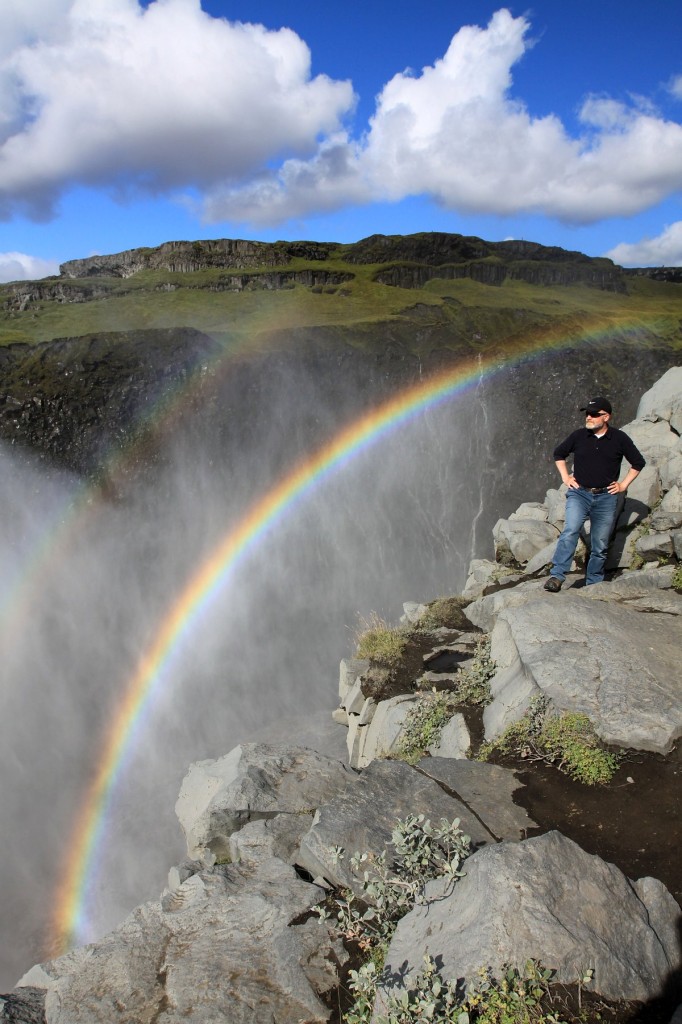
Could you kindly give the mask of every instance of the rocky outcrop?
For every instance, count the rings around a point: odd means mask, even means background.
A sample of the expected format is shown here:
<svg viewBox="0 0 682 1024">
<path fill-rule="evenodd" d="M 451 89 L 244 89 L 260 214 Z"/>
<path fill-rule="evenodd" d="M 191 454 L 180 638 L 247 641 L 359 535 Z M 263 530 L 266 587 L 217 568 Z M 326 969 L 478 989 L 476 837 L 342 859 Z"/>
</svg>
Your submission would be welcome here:
<svg viewBox="0 0 682 1024">
<path fill-rule="evenodd" d="M 0 998 L 0 1019 L 18 1024 L 211 1024 L 226 1021 L 291 1024 L 329 1021 L 335 990 L 348 955 L 329 921 L 313 911 L 332 889 L 363 890 L 350 861 L 355 852 L 367 854 L 366 867 L 390 845 L 396 821 L 413 814 L 458 821 L 473 843 L 462 877 L 428 882 L 422 900 L 400 922 L 389 947 L 375 1014 L 420 971 L 425 954 L 436 959 L 442 976 L 470 987 L 483 967 L 499 974 L 506 963 L 522 967 L 529 958 L 539 960 L 568 985 L 592 969 L 589 989 L 613 1000 L 673 1000 L 682 962 L 679 907 L 661 882 L 648 876 L 635 881 L 556 831 L 526 838 L 536 824 L 517 803 L 521 782 L 508 768 L 447 756 L 423 757 L 415 766 L 383 756 L 395 741 L 396 709 L 414 703 L 416 682 L 423 677 L 437 690 L 449 689 L 480 657 L 480 628 L 491 633 L 492 699 L 482 716 L 489 737 L 520 716 L 534 694 L 542 693 L 556 710 L 586 711 L 602 739 L 643 750 L 667 751 L 682 731 L 682 675 L 679 670 L 682 612 L 679 587 L 680 529 L 670 526 L 670 563 L 622 572 L 608 583 L 549 595 L 543 589 L 541 553 L 507 549 L 513 566 L 478 560 L 467 586 L 480 594 L 470 603 L 454 601 L 474 627 L 470 630 L 430 626 L 431 605 L 406 604 L 404 619 L 422 638 L 411 650 L 403 670 L 383 674 L 371 660 L 345 659 L 340 667 L 338 719 L 348 730 L 350 756 L 361 769 L 303 746 L 244 743 L 222 758 L 190 766 L 176 808 L 187 839 L 189 859 L 170 870 L 168 887 L 159 899 L 146 902 L 103 940 L 32 968 L 10 996 Z M 651 460 L 664 514 L 673 516 L 679 479 L 672 466 L 678 443 L 658 429 L 650 437 Z M 682 370 L 677 369 L 640 408 L 639 423 L 665 426 L 675 438 Z M 543 502 L 525 503 L 505 521 L 531 533 L 538 525 L 559 529 L 562 493 L 554 491 Z M 620 529 L 631 537 L 654 522 L 649 509 L 625 505 Z M 382 741 L 368 743 L 373 724 Z M 462 725 L 453 714 L 453 732 Z"/>
<path fill-rule="evenodd" d="M 678 578 L 678 535 L 682 522 L 682 473 L 676 472 L 682 444 L 678 431 L 682 401 L 682 368 L 671 368 L 641 400 L 636 420 L 622 428 L 633 437 L 647 459 L 647 468 L 630 488 L 620 515 L 609 564 L 617 570 L 638 557 L 650 568 L 626 571 L 614 582 L 578 589 L 566 584 L 561 596 L 549 595 L 531 578 L 551 562 L 553 544 L 535 554 L 537 525 L 546 526 L 542 513 L 561 524 L 555 491 L 536 507 L 525 506 L 497 524 L 494 534 L 497 560 L 513 561 L 517 571 L 506 584 L 493 563 L 473 565 L 465 592 L 474 599 L 464 612 L 473 624 L 491 634 L 491 655 L 498 669 L 491 682 L 492 702 L 484 711 L 485 737 L 491 740 L 526 712 L 532 699 L 542 693 L 557 709 L 587 714 L 602 740 L 621 746 L 667 753 L 682 732 L 682 674 L 679 667 L 679 651 L 682 645 L 682 597 L 673 584 Z"/>
<path fill-rule="evenodd" d="M 190 273 L 207 269 L 238 269 L 259 270 L 287 265 L 294 259 L 323 261 L 338 256 L 350 264 L 378 263 L 391 265 L 377 273 L 376 280 L 389 285 L 411 288 L 420 287 L 435 277 L 450 279 L 466 277 L 490 285 L 500 285 L 508 278 L 544 286 L 583 284 L 611 291 L 626 291 L 626 279 L 622 269 L 606 259 L 593 259 L 584 254 L 522 241 L 494 243 L 455 234 L 426 233 L 408 236 L 372 236 L 345 247 L 336 243 L 290 242 L 265 243 L 230 239 L 167 242 L 157 248 L 140 248 L 115 254 L 68 261 L 60 266 L 61 278 L 128 277 L 145 270 L 162 270 L 172 273 Z"/>
<path fill-rule="evenodd" d="M 128 277 L 142 270 L 165 270 L 172 273 L 188 273 L 208 268 L 232 268 L 237 269 L 285 266 L 296 258 L 320 261 L 326 260 L 339 246 L 335 243 L 323 244 L 315 242 L 288 242 L 266 243 L 237 239 L 219 239 L 199 241 L 171 241 L 154 248 L 143 247 L 111 255 L 96 256 L 68 261 L 60 266 L 60 276 L 68 278 L 97 277 Z"/>
<path fill-rule="evenodd" d="M 676 925 L 679 909 L 663 885 L 650 877 L 631 882 L 616 867 L 588 854 L 556 831 L 515 844 L 506 843 L 481 850 L 466 860 L 466 875 L 455 885 L 439 878 L 427 884 L 425 905 L 415 907 L 399 924 L 387 954 L 385 976 L 390 980 L 381 985 L 374 1019 L 385 1006 L 386 996 L 401 990 L 422 967 L 425 954 L 438 959 L 443 977 L 475 983 L 480 964 L 488 964 L 499 977 L 506 963 L 521 968 L 531 958 L 553 965 L 558 980 L 569 984 L 581 976 L 588 964 L 594 969 L 594 983 L 589 986 L 607 998 L 645 1001 L 660 995 L 679 966 L 682 948 Z"/>
<path fill-rule="evenodd" d="M 204 372 L 220 350 L 210 337 L 193 329 L 151 330 L 103 333 L 33 345 L 14 345 L 0 351 L 0 438 L 7 443 L 41 453 L 85 474 L 99 468 L 126 439 L 130 441 L 136 433 L 141 437 L 146 426 L 152 426 L 155 403 L 175 389 L 195 380 L 194 400 L 201 405 Z"/>
</svg>

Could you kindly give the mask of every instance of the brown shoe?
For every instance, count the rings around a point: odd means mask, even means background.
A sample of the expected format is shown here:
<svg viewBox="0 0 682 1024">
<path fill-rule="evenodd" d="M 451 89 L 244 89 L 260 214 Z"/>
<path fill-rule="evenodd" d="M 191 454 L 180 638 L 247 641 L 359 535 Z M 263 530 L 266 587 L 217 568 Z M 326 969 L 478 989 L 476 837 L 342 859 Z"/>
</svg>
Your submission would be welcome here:
<svg viewBox="0 0 682 1024">
<path fill-rule="evenodd" d="M 551 575 L 544 585 L 545 590 L 552 593 L 556 593 L 560 591 L 562 586 L 563 581 Z"/>
</svg>

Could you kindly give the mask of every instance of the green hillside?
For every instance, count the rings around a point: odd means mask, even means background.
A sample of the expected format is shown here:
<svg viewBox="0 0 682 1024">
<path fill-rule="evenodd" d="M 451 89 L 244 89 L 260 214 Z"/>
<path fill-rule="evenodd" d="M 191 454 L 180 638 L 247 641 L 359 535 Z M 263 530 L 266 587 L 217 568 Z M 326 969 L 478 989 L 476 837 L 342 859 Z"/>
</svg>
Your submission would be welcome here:
<svg viewBox="0 0 682 1024">
<path fill-rule="evenodd" d="M 161 247 L 65 264 L 59 277 L 0 286 L 0 345 L 33 343 L 105 332 L 187 327 L 202 331 L 221 343 L 249 342 L 250 348 L 290 346 L 301 333 L 328 342 L 337 336 L 357 346 L 380 344 L 389 329 L 414 354 L 433 349 L 472 350 L 516 339 L 520 333 L 594 325 L 619 332 L 625 326 L 676 350 L 681 343 L 682 285 L 669 280 L 655 280 L 644 272 L 623 271 L 609 261 L 527 243 L 490 243 L 457 235 L 426 234 L 401 237 L 374 236 L 355 245 L 228 242 L 169 243 Z"/>
</svg>

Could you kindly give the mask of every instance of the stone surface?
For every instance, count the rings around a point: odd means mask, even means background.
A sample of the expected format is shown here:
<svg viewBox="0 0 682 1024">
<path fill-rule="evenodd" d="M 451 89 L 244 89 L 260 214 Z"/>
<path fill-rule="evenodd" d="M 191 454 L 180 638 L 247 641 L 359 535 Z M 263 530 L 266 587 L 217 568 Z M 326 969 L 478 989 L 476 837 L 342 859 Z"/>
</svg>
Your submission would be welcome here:
<svg viewBox="0 0 682 1024">
<path fill-rule="evenodd" d="M 438 757 L 425 757 L 418 764 L 419 770 L 438 781 L 475 813 L 496 839 L 513 841 L 525 838 L 528 830 L 536 827 L 536 823 L 530 818 L 525 809 L 513 803 L 513 794 L 524 786 L 513 771 L 496 765 L 463 759 L 454 759 Z"/>
<path fill-rule="evenodd" d="M 682 735 L 682 673 L 679 653 L 682 648 L 682 618 L 678 615 L 652 612 L 641 597 L 633 608 L 611 600 L 600 602 L 589 594 L 601 588 L 607 596 L 610 584 L 599 584 L 581 591 L 536 598 L 518 606 L 508 605 L 499 615 L 491 639 L 491 653 L 499 668 L 490 685 L 495 699 L 483 712 L 487 739 L 497 735 L 508 722 L 522 715 L 531 697 L 539 688 L 559 709 L 587 713 L 602 740 L 622 746 L 667 753 L 676 738 Z M 682 597 L 670 595 L 682 604 Z"/>
<path fill-rule="evenodd" d="M 471 738 L 464 717 L 461 713 L 456 713 L 442 728 L 438 741 L 428 746 L 428 751 L 433 757 L 446 758 L 465 758 L 471 746 Z"/>
<path fill-rule="evenodd" d="M 635 543 L 635 551 L 646 561 L 656 561 L 662 558 L 668 558 L 672 556 L 674 552 L 672 538 L 669 532 L 662 533 L 651 533 L 639 537 Z"/>
<path fill-rule="evenodd" d="M 664 496 L 659 506 L 651 516 L 651 524 L 653 529 L 659 532 L 682 527 L 682 487 L 676 484 Z"/>
<path fill-rule="evenodd" d="M 464 613 L 471 622 L 485 632 L 491 631 L 500 612 L 506 607 L 525 603 L 531 594 L 542 591 L 545 582 L 532 580 L 506 589 L 500 590 L 480 598 L 468 605 Z"/>
<path fill-rule="evenodd" d="M 676 484 L 682 486 L 682 439 L 675 448 L 669 451 L 666 459 L 662 461 L 659 468 L 662 487 L 666 491 Z"/>
<path fill-rule="evenodd" d="M 556 539 L 553 539 L 550 543 L 543 548 L 530 558 L 525 568 L 526 574 L 533 574 L 551 563 L 556 549 Z"/>
<path fill-rule="evenodd" d="M 45 989 L 46 1024 L 222 1024 L 227 1019 L 236 1024 L 272 1024 L 272 1020 L 297 1024 L 302 1019 L 323 1024 L 330 1014 L 318 996 L 335 983 L 334 972 L 325 957 L 343 956 L 340 944 L 331 940 L 327 927 L 315 917 L 300 926 L 292 923 L 324 897 L 324 890 L 301 880 L 292 868 L 273 858 L 263 860 L 257 872 L 240 866 L 220 867 L 191 876 L 157 902 L 150 902 L 137 909 L 120 927 L 98 942 L 31 970 L 21 982 Z"/>
<path fill-rule="evenodd" d="M 321 876 L 334 885 L 352 889 L 358 893 L 362 891 L 360 880 L 350 869 L 350 859 L 355 852 L 379 854 L 388 847 L 392 831 L 398 820 L 405 819 L 408 815 L 421 813 L 436 823 L 443 817 L 451 821 L 459 817 L 463 831 L 470 835 L 475 846 L 494 841 L 492 834 L 464 804 L 450 795 L 436 782 L 402 761 L 374 761 L 331 801 L 320 808 L 309 831 L 301 841 L 298 863 L 314 877 Z M 345 851 L 344 859 L 337 860 L 332 853 L 337 846 Z"/>
<path fill-rule="evenodd" d="M 442 977 L 475 982 L 479 967 L 489 965 L 499 976 L 506 962 L 521 968 L 530 957 L 556 971 L 559 982 L 573 983 L 589 965 L 594 971 L 594 979 L 587 987 L 610 999 L 648 1000 L 660 995 L 680 961 L 679 908 L 662 883 L 647 878 L 632 884 L 616 867 L 590 855 L 556 831 L 540 837 L 483 848 L 464 862 L 465 876 L 452 886 L 440 878 L 426 884 L 427 904 L 415 907 L 399 924 L 385 960 L 394 985 L 403 983 L 404 971 L 418 973 L 427 954 L 440 959 Z M 384 986 L 375 1009 L 375 1018 L 384 1010 Z"/>
<path fill-rule="evenodd" d="M 678 434 L 682 434 L 682 367 L 672 367 L 644 394 L 640 400 L 637 412 L 637 418 L 658 417 L 669 422 Z"/>
<path fill-rule="evenodd" d="M 633 482 L 628 487 L 626 503 L 628 511 L 632 511 L 634 503 L 638 503 L 638 511 L 641 517 L 645 516 L 648 512 L 660 499 L 662 492 L 662 485 L 661 474 L 655 465 L 647 464 Z M 630 467 L 624 461 L 621 475 L 621 479 L 625 476 Z M 670 459 L 666 459 L 665 463 L 666 467 Z"/>
<path fill-rule="evenodd" d="M 562 484 L 559 488 L 550 488 L 546 493 L 544 504 L 547 510 L 547 516 L 548 522 L 556 527 L 561 531 L 565 522 L 566 486 Z"/>
<path fill-rule="evenodd" d="M 413 602 L 405 602 L 403 605 L 403 618 L 406 623 L 415 624 L 427 613 L 428 607 L 426 604 Z"/>
<path fill-rule="evenodd" d="M 532 518 L 523 518 L 513 519 L 499 519 L 493 530 L 496 558 L 501 559 L 510 554 L 520 564 L 524 564 L 538 552 L 557 539 L 559 532 L 556 527 L 547 522 Z"/>
<path fill-rule="evenodd" d="M 342 704 L 348 692 L 355 682 L 369 667 L 369 661 L 365 659 L 347 658 L 343 658 L 340 663 L 339 674 L 339 697 Z"/>
<path fill-rule="evenodd" d="M 548 518 L 547 509 L 544 504 L 537 502 L 524 502 L 509 516 L 509 520 L 528 519 L 547 522 Z"/>
<path fill-rule="evenodd" d="M 664 421 L 654 421 L 638 418 L 622 428 L 632 439 L 645 458 L 648 464 L 658 465 L 667 460 L 670 450 L 676 447 L 679 438 L 670 428 L 669 424 Z"/>
<path fill-rule="evenodd" d="M 250 820 L 272 816 L 278 813 L 299 813 L 312 811 L 344 785 L 352 769 L 340 762 L 326 757 L 308 748 L 271 746 L 263 744 L 241 744 L 223 758 L 193 763 L 184 779 L 176 806 L 176 813 L 186 837 L 189 857 L 211 863 L 213 858 L 229 852 L 229 836 Z"/>
<path fill-rule="evenodd" d="M 404 694 L 378 703 L 371 720 L 359 739 L 357 748 L 354 752 L 351 761 L 353 767 L 363 768 L 375 759 L 398 751 L 402 740 L 405 722 L 417 699 L 413 694 Z"/>
</svg>

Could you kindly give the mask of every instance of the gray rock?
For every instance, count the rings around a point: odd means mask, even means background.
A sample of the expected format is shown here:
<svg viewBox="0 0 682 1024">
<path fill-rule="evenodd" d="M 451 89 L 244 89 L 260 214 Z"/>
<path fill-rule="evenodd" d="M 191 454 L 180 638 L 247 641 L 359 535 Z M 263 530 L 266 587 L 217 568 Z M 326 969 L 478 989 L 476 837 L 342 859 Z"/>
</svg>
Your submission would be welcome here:
<svg viewBox="0 0 682 1024">
<path fill-rule="evenodd" d="M 510 554 L 520 564 L 524 564 L 538 552 L 557 539 L 559 535 L 558 529 L 547 522 L 529 518 L 510 519 L 499 519 L 493 530 L 496 558 L 502 559 Z"/>
<path fill-rule="evenodd" d="M 414 694 L 402 694 L 377 704 L 371 720 L 361 734 L 351 759 L 352 767 L 364 768 L 377 758 L 384 757 L 399 750 L 404 737 L 404 727 L 410 712 L 418 700 Z"/>
<path fill-rule="evenodd" d="M 338 690 L 340 701 L 343 703 L 348 692 L 355 682 L 369 667 L 369 661 L 365 659 L 349 658 L 343 658 L 340 663 L 339 676 L 339 690 Z"/>
<path fill-rule="evenodd" d="M 464 612 L 465 616 L 476 626 L 486 632 L 491 631 L 500 612 L 506 607 L 525 603 L 531 595 L 542 591 L 545 581 L 527 581 L 507 589 L 503 589 L 480 598 L 468 605 Z"/>
<path fill-rule="evenodd" d="M 648 419 L 642 419 L 638 418 L 622 428 L 632 439 L 644 456 L 648 464 L 659 465 L 667 460 L 670 450 L 676 447 L 679 438 L 670 428 L 669 424 L 664 421 L 654 422 Z"/>
<path fill-rule="evenodd" d="M 395 823 L 411 814 L 423 813 L 431 821 L 460 819 L 462 828 L 476 845 L 494 841 L 492 834 L 464 804 L 446 793 L 438 783 L 401 761 L 374 761 L 341 792 L 317 812 L 312 826 L 301 842 L 298 862 L 315 877 L 321 876 L 334 885 L 362 892 L 361 882 L 350 868 L 350 858 L 356 851 L 378 855 L 388 847 Z M 332 853 L 339 846 L 345 851 L 345 857 L 338 861 Z"/>
<path fill-rule="evenodd" d="M 521 504 L 518 509 L 509 516 L 509 520 L 530 519 L 540 521 L 547 522 L 548 518 L 547 508 L 542 504 L 538 502 L 526 502 Z"/>
<path fill-rule="evenodd" d="M 671 536 L 673 541 L 674 551 L 676 557 L 678 561 L 682 561 L 682 530 L 676 530 L 671 532 Z"/>
<path fill-rule="evenodd" d="M 464 862 L 465 876 L 453 886 L 440 879 L 426 884 L 428 904 L 415 907 L 399 924 L 386 956 L 387 969 L 398 988 L 404 983 L 404 966 L 413 975 L 422 968 L 425 954 L 440 958 L 442 977 L 475 982 L 480 966 L 489 966 L 499 976 L 507 962 L 520 968 L 532 957 L 556 971 L 557 981 L 572 983 L 589 967 L 594 968 L 594 979 L 587 987 L 607 998 L 645 1001 L 661 995 L 672 972 L 678 969 L 681 950 L 676 927 L 680 909 L 662 884 L 651 878 L 632 884 L 618 868 L 586 853 L 556 831 L 537 838 L 483 848 Z M 385 1010 L 386 987 L 381 987 L 374 1019 Z"/>
<path fill-rule="evenodd" d="M 631 511 L 634 502 L 639 502 L 639 510 L 646 509 L 645 514 L 659 501 L 662 493 L 662 486 L 661 473 L 655 465 L 647 464 L 633 482 L 628 487 L 626 503 Z M 621 477 L 625 475 L 625 471 L 630 467 L 625 466 Z M 667 465 L 669 460 L 667 458 L 664 465 Z"/>
<path fill-rule="evenodd" d="M 325 896 L 324 890 L 299 879 L 293 869 L 272 858 L 261 863 L 257 872 L 236 865 L 192 875 L 173 892 L 136 910 L 119 928 L 94 945 L 83 947 L 29 972 L 21 982 L 46 989 L 46 1024 L 203 1024 L 222 1024 L 227 1019 L 239 1024 L 272 1024 L 273 1020 L 297 1024 L 302 1019 L 323 1024 L 330 1014 L 318 995 L 335 985 L 335 973 L 326 959 L 344 955 L 339 944 L 331 939 L 327 927 L 314 917 L 301 926 L 292 923 Z"/>
<path fill-rule="evenodd" d="M 438 740 L 427 748 L 432 757 L 445 758 L 466 758 L 471 745 L 471 738 L 464 717 L 461 713 L 455 713 L 442 729 Z"/>
<path fill-rule="evenodd" d="M 663 498 L 660 505 L 651 516 L 651 524 L 653 529 L 657 531 L 665 531 L 682 527 L 682 487 L 674 485 Z"/>
<path fill-rule="evenodd" d="M 679 655 L 682 644 L 682 617 L 651 612 L 645 603 L 640 611 L 611 600 L 602 603 L 589 593 L 600 588 L 609 595 L 609 584 L 599 584 L 578 592 L 531 600 L 522 605 L 507 607 L 500 613 L 491 637 L 491 652 L 499 671 L 490 683 L 495 700 L 483 712 L 487 739 L 497 735 L 501 726 L 522 715 L 536 687 L 552 700 L 558 709 L 587 713 L 602 740 L 622 746 L 667 753 L 682 732 L 682 678 Z"/>
<path fill-rule="evenodd" d="M 674 552 L 672 538 L 669 532 L 663 533 L 651 533 L 639 537 L 635 543 L 635 551 L 646 561 L 656 561 L 661 558 L 668 558 L 672 556 Z"/>
<path fill-rule="evenodd" d="M 483 559 L 476 559 L 471 561 L 465 586 L 463 592 L 463 596 L 470 599 L 481 596 L 485 588 L 493 582 L 499 572 L 500 566 L 496 562 Z"/>
<path fill-rule="evenodd" d="M 640 570 L 625 572 L 615 579 L 606 584 L 586 587 L 580 592 L 581 598 L 607 602 L 626 603 L 635 603 L 643 599 L 651 598 L 663 591 L 671 590 L 675 569 L 674 565 L 654 566 L 649 565 Z"/>
<path fill-rule="evenodd" d="M 474 813 L 497 839 L 515 841 L 526 837 L 528 829 L 535 828 L 536 824 L 523 808 L 513 803 L 513 794 L 524 786 L 513 771 L 496 765 L 462 759 L 449 759 L 438 757 L 425 757 L 418 764 L 419 769 L 442 784 Z"/>
<path fill-rule="evenodd" d="M 547 510 L 547 514 L 548 522 L 556 527 L 561 531 L 565 523 L 566 486 L 562 484 L 559 489 L 549 489 L 546 494 L 544 504 Z"/>
<path fill-rule="evenodd" d="M 428 611 L 428 607 L 426 604 L 413 602 L 405 602 L 403 605 L 404 614 L 400 621 L 410 624 L 417 624 L 424 616 Z"/>
<path fill-rule="evenodd" d="M 301 838 L 309 829 L 313 819 L 313 814 L 280 814 L 273 818 L 251 821 L 229 837 L 229 858 L 232 863 L 238 863 L 254 868 L 274 857 L 292 866 L 296 863 Z"/>
<path fill-rule="evenodd" d="M 638 419 L 659 417 L 669 423 L 678 433 L 682 433 L 682 367 L 672 367 L 644 394 L 640 400 L 637 412 Z"/>
<path fill-rule="evenodd" d="M 275 746 L 260 744 L 241 744 L 223 758 L 198 762 L 192 765 L 183 781 L 175 810 L 186 837 L 189 857 L 211 863 L 214 857 L 229 854 L 229 836 L 250 820 L 269 817 L 279 813 L 299 813 L 312 811 L 344 785 L 353 770 L 339 761 L 330 759 L 308 748 Z"/>
<path fill-rule="evenodd" d="M 526 574 L 533 574 L 551 563 L 556 549 L 556 540 L 554 539 L 547 545 L 534 555 L 528 562 L 525 568 Z"/>
<path fill-rule="evenodd" d="M 662 461 L 659 468 L 662 487 L 665 491 L 669 490 L 675 485 L 682 485 L 682 441 L 679 441 L 677 447 L 669 451 L 666 459 Z"/>
</svg>

